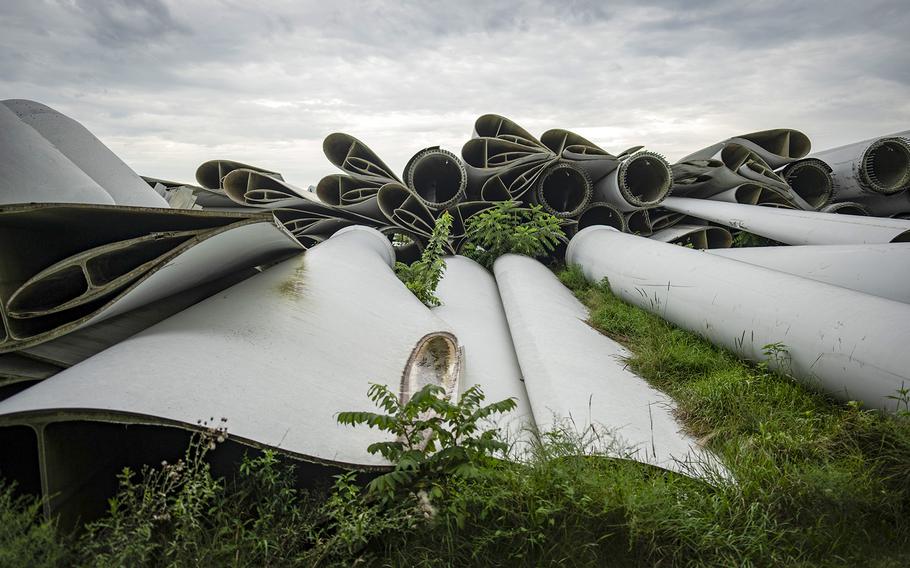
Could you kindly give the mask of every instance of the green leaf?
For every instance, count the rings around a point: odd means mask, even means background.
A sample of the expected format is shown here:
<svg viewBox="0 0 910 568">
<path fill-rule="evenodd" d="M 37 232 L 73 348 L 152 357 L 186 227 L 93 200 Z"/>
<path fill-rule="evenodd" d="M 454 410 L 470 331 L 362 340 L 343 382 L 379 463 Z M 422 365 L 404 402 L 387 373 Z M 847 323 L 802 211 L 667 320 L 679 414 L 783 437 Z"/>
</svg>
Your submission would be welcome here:
<svg viewBox="0 0 910 568">
<path fill-rule="evenodd" d="M 493 207 L 473 216 L 468 220 L 466 228 L 466 245 L 463 249 L 462 253 L 489 268 L 496 259 L 503 254 L 512 253 L 523 254 L 533 257 L 543 256 L 553 251 L 561 238 L 566 237 L 560 226 L 559 219 L 543 211 L 540 205 L 534 205 L 528 208 L 521 208 L 517 201 L 505 201 L 498 203 Z"/>
</svg>

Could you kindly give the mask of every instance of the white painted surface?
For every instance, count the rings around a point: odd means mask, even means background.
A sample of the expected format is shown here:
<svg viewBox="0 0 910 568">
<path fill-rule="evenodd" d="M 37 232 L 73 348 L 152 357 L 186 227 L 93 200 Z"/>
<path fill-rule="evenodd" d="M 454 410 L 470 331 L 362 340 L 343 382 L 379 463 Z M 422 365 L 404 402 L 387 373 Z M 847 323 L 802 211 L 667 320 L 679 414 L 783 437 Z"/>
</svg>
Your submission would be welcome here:
<svg viewBox="0 0 910 568">
<path fill-rule="evenodd" d="M 0 103 L 0 204 L 39 202 L 50 202 L 114 204 L 114 198 L 35 130 L 23 122 L 4 105 Z"/>
<path fill-rule="evenodd" d="M 664 208 L 753 233 L 791 245 L 815 245 L 888 243 L 902 236 L 910 238 L 910 221 L 906 220 L 856 216 L 812 211 L 791 210 L 697 199 L 669 197 L 661 204 Z"/>
<path fill-rule="evenodd" d="M 711 254 L 753 264 L 826 283 L 905 303 L 910 303 L 910 243 L 884 244 L 805 246 L 733 248 L 710 250 Z"/>
<path fill-rule="evenodd" d="M 534 427 L 534 421 L 505 313 L 494 278 L 485 268 L 472 260 L 462 256 L 450 256 L 445 258 L 446 268 L 436 292 L 443 305 L 433 308 L 432 312 L 451 326 L 464 350 L 464 361 L 460 386 L 461 393 L 476 384 L 484 390 L 486 404 L 509 398 L 515 399 L 517 407 L 508 414 L 501 415 L 496 424 L 508 433 L 507 440 L 517 443 L 514 449 L 519 452 L 525 450 L 531 433 L 526 429 Z"/>
<path fill-rule="evenodd" d="M 816 385 L 842 399 L 862 400 L 867 407 L 894 409 L 894 401 L 886 398 L 910 382 L 910 352 L 905 345 L 910 333 L 910 305 L 730 259 L 617 232 L 609 227 L 592 227 L 579 232 L 568 245 L 567 262 L 580 265 L 588 279 L 596 282 L 608 277 L 612 292 L 625 300 L 751 360 L 765 360 L 811 385 Z M 782 343 L 789 354 L 782 363 L 764 354 L 765 345 Z"/>
<path fill-rule="evenodd" d="M 904 131 L 892 135 L 873 138 L 825 150 L 811 154 L 810 157 L 822 160 L 832 168 L 833 196 L 836 201 L 852 200 L 857 197 L 879 195 L 861 183 L 859 171 L 862 166 L 863 157 L 869 147 L 877 140 L 884 138 L 900 137 L 906 139 L 910 138 L 910 131 Z"/>
<path fill-rule="evenodd" d="M 631 459 L 690 474 L 689 467 L 680 464 L 701 453 L 694 440 L 681 431 L 681 425 L 672 417 L 673 401 L 629 370 L 623 360 L 631 354 L 619 344 L 596 331 L 586 323 L 588 311 L 548 268 L 535 260 L 519 255 L 504 255 L 495 262 L 494 271 L 537 425 L 543 432 L 569 418 L 580 433 L 593 426 L 606 430 L 625 449 L 633 448 Z M 623 452 L 615 452 L 616 457 L 629 457 Z"/>
<path fill-rule="evenodd" d="M 96 310 L 77 320 L 63 324 L 53 330 L 33 336 L 16 336 L 13 329 L 8 330 L 11 336 L 19 340 L 0 344 L 0 351 L 17 350 L 53 339 L 68 332 L 92 325 L 179 292 L 228 275 L 232 272 L 249 268 L 278 257 L 285 257 L 302 248 L 296 240 L 273 221 L 251 219 L 211 230 L 177 247 L 162 258 L 158 264 L 141 275 L 131 284 L 115 295 Z"/>
<path fill-rule="evenodd" d="M 31 127 L 47 140 L 110 195 L 116 204 L 152 207 L 169 207 L 167 201 L 156 192 L 97 138 L 78 122 L 40 103 L 19 99 L 2 100 L 2 104 L 16 114 L 20 120 Z M 66 201 L 61 198 L 54 201 Z"/>
<path fill-rule="evenodd" d="M 340 233 L 316 247 L 236 285 L 1 403 L 0 418 L 5 422 L 28 422 L 30 413 L 60 412 L 63 416 L 76 416 L 87 411 L 100 411 L 116 419 L 117 414 L 145 416 L 150 424 L 163 418 L 195 426 L 197 420 L 224 416 L 230 435 L 319 460 L 348 464 L 381 465 L 383 460 L 366 452 L 367 445 L 385 438 L 374 429 L 338 425 L 335 414 L 344 410 L 376 410 L 366 396 L 370 382 L 383 383 L 398 392 L 407 360 L 418 341 L 427 334 L 450 329 L 417 300 L 394 275 L 387 256 L 376 252 L 390 245 L 384 236 L 372 229 L 360 228 Z"/>
</svg>

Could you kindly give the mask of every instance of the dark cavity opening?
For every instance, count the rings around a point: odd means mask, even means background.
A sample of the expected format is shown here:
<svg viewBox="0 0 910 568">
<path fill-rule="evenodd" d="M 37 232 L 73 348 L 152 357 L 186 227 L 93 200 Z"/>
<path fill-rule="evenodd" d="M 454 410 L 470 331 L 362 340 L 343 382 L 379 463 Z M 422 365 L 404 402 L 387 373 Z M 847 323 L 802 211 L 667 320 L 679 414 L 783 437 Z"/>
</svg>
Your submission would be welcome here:
<svg viewBox="0 0 910 568">
<path fill-rule="evenodd" d="M 0 429 L 0 476 L 6 484 L 16 483 L 15 493 L 21 495 L 27 494 L 37 496 L 41 495 L 41 485 L 37 433 L 29 426 L 7 426 Z"/>
<path fill-rule="evenodd" d="M 590 197 L 590 184 L 583 173 L 573 168 L 557 167 L 543 174 L 541 185 L 540 198 L 545 204 L 558 214 L 570 216 L 576 213 L 585 206 Z"/>
<path fill-rule="evenodd" d="M 869 158 L 873 180 L 877 181 L 885 191 L 890 192 L 896 191 L 910 185 L 910 147 L 895 140 L 884 141 L 880 146 L 871 151 Z"/>
<path fill-rule="evenodd" d="M 647 210 L 641 210 L 630 213 L 626 219 L 628 232 L 633 234 L 644 235 L 646 236 L 651 234 L 653 230 L 650 218 Z"/>
<path fill-rule="evenodd" d="M 722 228 L 714 227 L 716 228 L 709 228 L 704 231 L 705 239 L 705 246 L 707 249 L 722 248 L 728 248 L 732 246 L 732 236 L 730 232 Z"/>
<path fill-rule="evenodd" d="M 761 195 L 762 188 L 758 186 L 750 184 L 745 184 L 738 187 L 735 191 L 735 199 L 737 203 L 753 205 L 757 204 Z"/>
<path fill-rule="evenodd" d="M 851 204 L 845 204 L 840 206 L 832 208 L 829 212 L 832 213 L 848 215 L 865 216 L 869 216 L 869 212 L 864 208 L 860 206 Z"/>
<path fill-rule="evenodd" d="M 177 237 L 164 237 L 137 243 L 125 248 L 100 255 L 87 261 L 86 266 L 94 285 L 104 285 L 145 264 L 169 252 L 192 237 L 185 235 Z"/>
<path fill-rule="evenodd" d="M 414 166 L 412 181 L 414 188 L 418 195 L 428 203 L 436 205 L 447 203 L 457 198 L 464 187 L 465 181 L 461 168 L 451 157 L 441 154 L 429 154 L 418 160 Z"/>
<path fill-rule="evenodd" d="M 44 277 L 19 290 L 10 301 L 9 306 L 10 312 L 25 312 L 49 310 L 79 297 L 88 292 L 88 284 L 81 266 L 73 265 L 62 269 Z"/>
<path fill-rule="evenodd" d="M 699 249 L 699 250 L 721 248 L 729 248 L 732 244 L 732 235 L 727 231 L 721 228 L 715 227 L 706 227 L 705 229 L 694 231 L 674 241 L 675 243 L 688 248 Z"/>
<path fill-rule="evenodd" d="M 832 188 L 831 176 L 822 167 L 812 164 L 808 164 L 793 170 L 786 180 L 794 191 L 799 196 L 812 206 L 817 208 L 822 206 L 828 201 Z"/>
<path fill-rule="evenodd" d="M 581 214 L 578 219 L 578 231 L 590 226 L 599 225 L 603 225 L 610 226 L 622 231 L 624 222 L 623 215 L 613 208 L 603 205 L 595 205 L 590 207 Z"/>
<path fill-rule="evenodd" d="M 0 402 L 40 382 L 40 379 L 36 380 L 18 380 L 14 382 L 10 382 L 4 383 L 2 377 L 0 377 Z M 3 446 L 1 441 L 0 444 L 0 452 L 4 446 Z M 2 471 L 0 471 L 0 477 L 2 477 Z"/>
<path fill-rule="evenodd" d="M 626 168 L 626 186 L 630 194 L 644 205 L 656 203 L 665 197 L 670 188 L 671 176 L 670 171 L 664 162 L 649 156 L 634 157 Z"/>
</svg>

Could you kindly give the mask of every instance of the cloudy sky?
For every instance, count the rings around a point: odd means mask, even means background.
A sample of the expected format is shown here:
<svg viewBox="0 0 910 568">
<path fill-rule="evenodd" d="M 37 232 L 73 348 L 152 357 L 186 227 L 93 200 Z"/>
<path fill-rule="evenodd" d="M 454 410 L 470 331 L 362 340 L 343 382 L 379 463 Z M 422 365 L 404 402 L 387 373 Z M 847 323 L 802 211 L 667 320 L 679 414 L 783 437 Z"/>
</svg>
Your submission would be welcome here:
<svg viewBox="0 0 910 568">
<path fill-rule="evenodd" d="M 689 1 L 684 3 L 637 1 L 375 1 L 11 0 L 0 2 L 0 98 L 37 99 L 82 122 L 141 174 L 192 182 L 197 164 L 211 158 L 235 159 L 283 172 L 289 181 L 306 186 L 334 170 L 320 151 L 323 137 L 338 130 L 361 138 L 399 172 L 413 152 L 437 144 L 457 152 L 470 135 L 475 117 L 488 112 L 504 114 L 536 134 L 555 127 L 572 129 L 615 152 L 641 143 L 673 160 L 729 135 L 774 127 L 798 128 L 808 134 L 817 150 L 910 127 L 910 15 L 906 1 Z"/>
</svg>

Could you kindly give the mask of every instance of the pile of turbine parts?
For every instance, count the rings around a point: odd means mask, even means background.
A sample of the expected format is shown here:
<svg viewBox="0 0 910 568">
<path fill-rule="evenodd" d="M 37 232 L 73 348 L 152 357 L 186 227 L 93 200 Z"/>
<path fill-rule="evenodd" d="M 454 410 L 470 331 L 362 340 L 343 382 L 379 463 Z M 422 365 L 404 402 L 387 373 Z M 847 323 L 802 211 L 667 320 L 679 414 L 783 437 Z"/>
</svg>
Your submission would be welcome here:
<svg viewBox="0 0 910 568">
<path fill-rule="evenodd" d="M 277 172 L 225 160 L 206 162 L 196 172 L 200 186 L 179 188 L 172 182 L 148 179 L 166 189 L 192 191 L 201 208 L 269 209 L 307 247 L 313 246 L 343 227 L 358 224 L 374 227 L 395 242 L 398 260 L 409 263 L 418 258 L 438 217 L 448 211 L 454 219 L 449 252 L 460 253 L 465 245 L 466 227 L 472 217 L 502 201 L 516 201 L 525 206 L 537 205 L 558 218 L 568 238 L 588 226 L 601 225 L 667 242 L 699 249 L 727 248 L 745 227 L 670 207 L 669 196 L 786 210 L 910 218 L 910 145 L 905 132 L 811 155 L 808 136 L 793 129 L 776 129 L 734 136 L 686 156 L 671 167 L 662 156 L 636 146 L 614 155 L 576 133 L 560 129 L 547 130 L 538 138 L 506 117 L 490 114 L 476 119 L 473 137 L 464 144 L 460 157 L 436 146 L 420 150 L 407 163 L 400 178 L 368 145 L 348 134 L 334 133 L 325 138 L 323 148 L 328 160 L 344 173 L 325 176 L 311 192 L 290 184 Z M 730 207 L 734 221 L 742 209 Z"/>
<path fill-rule="evenodd" d="M 38 102 L 14 100 L 0 102 L 0 476 L 17 481 L 21 490 L 47 496 L 46 508 L 68 524 L 100 514 L 122 468 L 179 459 L 191 434 L 224 422 L 231 437 L 210 454 L 215 474 L 228 474 L 245 452 L 270 448 L 297 462 L 302 484 L 344 469 L 375 470 L 390 466 L 366 448 L 386 437 L 377 431 L 338 425 L 335 415 L 342 410 L 373 410 L 366 393 L 371 382 L 386 385 L 404 400 L 426 384 L 441 384 L 453 396 L 479 384 L 491 400 L 516 399 L 517 409 L 497 421 L 519 458 L 539 431 L 568 427 L 601 433 L 609 455 L 712 481 L 730 474 L 675 421 L 673 401 L 626 368 L 628 350 L 586 325 L 587 311 L 544 264 L 555 259 L 505 255 L 496 260 L 492 272 L 462 255 L 471 218 L 505 200 L 538 207 L 561 219 L 567 245 L 552 256 L 579 265 L 592 281 L 607 278 L 614 293 L 751 360 L 766 360 L 810 385 L 875 408 L 890 409 L 892 394 L 910 379 L 910 354 L 901 344 L 910 333 L 910 222 L 905 204 L 910 184 L 910 146 L 904 136 L 885 137 L 809 156 L 809 138 L 795 130 L 771 130 L 732 137 L 670 165 L 660 156 L 636 146 L 615 155 L 568 130 L 549 130 L 538 137 L 498 114 L 479 117 L 460 157 L 439 147 L 424 148 L 409 160 L 400 177 L 361 141 L 347 134 L 330 134 L 322 144 L 329 161 L 341 170 L 305 190 L 270 169 L 227 160 L 206 161 L 196 172 L 197 185 L 138 175 L 79 123 Z M 427 308 L 395 277 L 394 263 L 416 260 L 444 211 L 453 217 L 439 307 Z M 736 231 L 746 231 L 784 244 L 770 247 L 730 248 Z"/>
<path fill-rule="evenodd" d="M 355 137 L 341 133 L 330 134 L 322 144 L 326 157 L 344 173 L 325 176 L 311 193 L 285 182 L 280 174 L 229 161 L 206 161 L 197 171 L 197 203 L 204 206 L 215 196 L 230 198 L 236 207 L 270 209 L 306 247 L 315 245 L 343 227 L 360 224 L 373 227 L 400 244 L 395 251 L 399 261 L 410 262 L 418 258 L 438 218 L 446 210 L 454 217 L 449 245 L 451 253 L 460 253 L 465 243 L 466 227 L 471 217 L 502 201 L 516 201 L 526 206 L 538 205 L 559 219 L 567 236 L 586 226 L 605 224 L 624 230 L 641 225 L 650 233 L 645 211 L 658 205 L 670 192 L 673 177 L 668 163 L 659 155 L 635 147 L 614 156 L 581 136 L 565 130 L 548 130 L 539 139 L 509 119 L 496 115 L 483 115 L 475 121 L 475 136 L 462 147 L 461 157 L 438 147 L 426 148 L 416 153 L 407 163 L 400 178 L 373 150 Z M 668 240 L 704 238 L 705 226 L 674 236 L 665 236 Z M 709 231 L 727 233 L 724 229 L 714 228 Z"/>
</svg>

